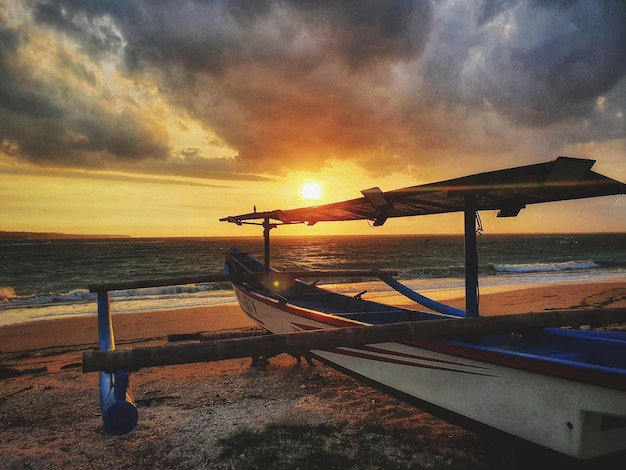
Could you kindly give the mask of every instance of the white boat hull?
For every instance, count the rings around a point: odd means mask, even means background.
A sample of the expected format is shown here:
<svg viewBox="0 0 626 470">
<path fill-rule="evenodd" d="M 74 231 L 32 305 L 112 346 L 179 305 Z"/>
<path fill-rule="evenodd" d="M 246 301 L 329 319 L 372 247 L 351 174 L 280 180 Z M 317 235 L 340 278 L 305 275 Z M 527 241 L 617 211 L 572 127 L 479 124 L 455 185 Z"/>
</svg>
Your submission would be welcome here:
<svg viewBox="0 0 626 470">
<path fill-rule="evenodd" d="M 612 421 L 612 417 L 626 419 L 626 392 L 545 375 L 499 364 L 431 350 L 428 342 L 412 344 L 384 343 L 369 345 L 359 348 L 338 348 L 332 351 L 311 351 L 328 363 L 382 389 L 395 391 L 399 396 L 424 404 L 426 409 L 440 410 L 467 424 L 479 424 L 579 459 L 587 459 L 626 449 L 626 428 L 623 421 Z M 274 333 L 286 333 L 337 326 L 323 321 L 330 316 L 310 311 L 305 315 L 298 314 L 307 311 L 243 289 L 235 285 L 235 293 L 243 311 L 262 327 Z"/>
</svg>

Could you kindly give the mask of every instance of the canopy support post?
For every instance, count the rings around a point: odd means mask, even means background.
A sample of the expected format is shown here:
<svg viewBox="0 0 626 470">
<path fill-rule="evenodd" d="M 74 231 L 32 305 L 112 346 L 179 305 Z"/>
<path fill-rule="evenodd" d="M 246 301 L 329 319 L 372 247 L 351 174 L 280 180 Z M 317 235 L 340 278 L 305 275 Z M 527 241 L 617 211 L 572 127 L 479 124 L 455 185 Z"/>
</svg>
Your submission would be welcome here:
<svg viewBox="0 0 626 470">
<path fill-rule="evenodd" d="M 263 224 L 264 232 L 263 230 L 264 242 L 264 256 L 265 272 L 268 273 L 270 272 L 270 229 L 276 228 L 276 224 L 270 223 L 270 220 L 267 216 L 264 220 Z"/>
<path fill-rule="evenodd" d="M 478 280 L 478 259 L 476 233 L 476 212 L 477 206 L 475 194 L 464 194 L 464 222 L 465 240 L 464 244 L 465 256 L 465 273 L 466 317 L 479 317 Z"/>
</svg>

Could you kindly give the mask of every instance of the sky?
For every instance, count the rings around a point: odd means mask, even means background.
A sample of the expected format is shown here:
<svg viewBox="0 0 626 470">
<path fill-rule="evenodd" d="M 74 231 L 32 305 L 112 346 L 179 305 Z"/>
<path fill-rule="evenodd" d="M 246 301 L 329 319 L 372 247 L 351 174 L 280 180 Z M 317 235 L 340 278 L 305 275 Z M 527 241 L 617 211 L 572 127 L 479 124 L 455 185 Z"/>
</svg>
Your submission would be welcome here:
<svg viewBox="0 0 626 470">
<path fill-rule="evenodd" d="M 560 155 L 597 160 L 594 170 L 626 183 L 626 2 L 622 0 L 342 1 L 225 1 L 0 0 L 0 230 L 156 236 L 260 236 L 259 227 L 237 227 L 217 220 L 221 217 L 259 210 L 287 209 L 359 197 L 362 189 L 377 186 L 386 191 L 470 174 L 548 161 Z M 513 219 L 496 219 L 494 213 L 481 214 L 485 233 L 626 231 L 626 197 L 604 197 L 593 200 L 530 206 Z M 454 214 L 390 220 L 382 227 L 372 228 L 366 221 L 280 228 L 281 235 L 431 233 L 462 233 L 462 216 Z M 318 183 L 322 193 L 319 200 L 305 199 L 300 190 L 307 183 Z"/>
</svg>

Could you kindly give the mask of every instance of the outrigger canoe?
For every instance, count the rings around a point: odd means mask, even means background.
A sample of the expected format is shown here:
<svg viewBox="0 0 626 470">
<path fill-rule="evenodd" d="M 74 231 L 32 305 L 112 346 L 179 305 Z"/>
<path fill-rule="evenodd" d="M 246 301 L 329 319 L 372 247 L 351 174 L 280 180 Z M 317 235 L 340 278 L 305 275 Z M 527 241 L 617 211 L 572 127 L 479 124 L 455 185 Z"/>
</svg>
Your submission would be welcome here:
<svg viewBox="0 0 626 470">
<path fill-rule="evenodd" d="M 626 333 L 602 332 L 555 328 L 544 328 L 524 333 L 507 333 L 452 340 L 413 340 L 398 342 L 388 341 L 354 347 L 343 347 L 309 352 L 316 358 L 356 379 L 454 423 L 479 432 L 496 430 L 578 458 L 590 458 L 626 448 Z M 238 302 L 243 311 L 260 326 L 273 333 L 289 333 L 327 329 L 459 318 L 454 315 L 401 308 L 330 292 L 314 284 L 295 280 L 283 288 L 281 283 L 264 283 L 260 281 L 232 282 Z M 265 264 L 245 253 L 231 248 L 225 266 L 228 273 L 264 272 Z"/>
<path fill-rule="evenodd" d="M 337 203 L 297 209 L 247 213 L 220 219 L 237 225 L 256 224 L 264 228 L 265 258 L 263 262 L 233 247 L 226 256 L 225 275 L 179 279 L 175 283 L 231 280 L 237 300 L 245 314 L 273 335 L 268 337 L 209 344 L 168 346 L 115 351 L 108 307 L 108 290 L 165 285 L 163 280 L 126 284 L 89 286 L 91 291 L 98 292 L 100 349 L 83 355 L 83 371 L 101 371 L 101 399 L 105 429 L 117 435 L 132 430 L 138 418 L 128 386 L 128 373 L 141 367 L 213 360 L 281 352 L 306 353 L 355 378 L 450 421 L 473 430 L 487 430 L 518 438 L 575 458 L 588 459 L 626 449 L 626 333 L 583 329 L 578 326 L 626 321 L 625 309 L 536 313 L 482 317 L 478 308 L 478 255 L 476 249 L 476 223 L 478 210 L 498 210 L 501 217 L 514 217 L 529 204 L 626 193 L 626 185 L 592 171 L 593 160 L 560 157 L 554 161 L 486 173 L 387 192 L 374 188 L 362 191 L 363 197 Z M 332 292 L 309 280 L 319 274 L 314 272 L 289 273 L 273 269 L 270 264 L 270 231 L 279 225 L 365 219 L 382 226 L 389 218 L 455 212 L 465 213 L 465 310 L 456 309 L 431 300 L 403 286 L 388 272 L 358 273 L 379 278 L 423 307 L 413 309 L 401 308 Z M 324 272 L 319 276 L 346 275 L 342 272 Z"/>
</svg>

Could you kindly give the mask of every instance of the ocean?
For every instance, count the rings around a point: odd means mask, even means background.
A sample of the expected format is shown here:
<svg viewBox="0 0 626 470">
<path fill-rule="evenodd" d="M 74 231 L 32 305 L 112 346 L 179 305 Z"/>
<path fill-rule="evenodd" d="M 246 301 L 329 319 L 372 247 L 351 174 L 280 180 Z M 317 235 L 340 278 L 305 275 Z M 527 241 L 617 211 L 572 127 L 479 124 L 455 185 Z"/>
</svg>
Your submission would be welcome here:
<svg viewBox="0 0 626 470">
<path fill-rule="evenodd" d="M 234 245 L 263 259 L 263 238 L 196 238 L 0 240 L 0 326 L 24 322 L 78 315 L 96 315 L 96 294 L 88 293 L 88 285 L 94 283 L 199 275 L 222 272 L 225 252 Z M 419 291 L 463 287 L 464 246 L 462 236 L 391 236 L 272 237 L 271 265 L 278 268 L 313 270 L 333 269 L 352 270 L 380 268 L 398 271 L 400 281 Z M 616 277 L 626 279 L 626 234 L 536 235 L 484 235 L 477 239 L 480 269 L 479 280 L 481 286 L 560 282 L 570 280 L 586 280 Z M 128 313 L 152 310 L 237 303 L 228 282 L 177 286 L 111 292 L 111 309 L 113 313 Z M 345 279 L 320 282 L 331 282 L 334 290 L 347 293 L 388 290 L 387 286 L 380 282 Z"/>
</svg>

